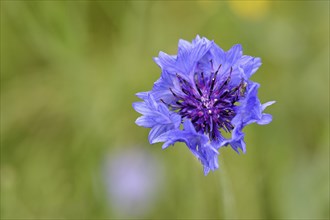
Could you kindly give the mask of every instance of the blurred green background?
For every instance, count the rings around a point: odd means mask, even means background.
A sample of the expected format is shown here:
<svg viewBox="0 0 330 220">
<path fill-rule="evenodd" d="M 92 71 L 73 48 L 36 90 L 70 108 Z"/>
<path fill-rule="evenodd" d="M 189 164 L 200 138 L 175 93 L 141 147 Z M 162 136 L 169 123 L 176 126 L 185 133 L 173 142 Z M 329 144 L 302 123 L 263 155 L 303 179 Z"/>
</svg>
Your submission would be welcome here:
<svg viewBox="0 0 330 220">
<path fill-rule="evenodd" d="M 201 1 L 10 1 L 1 0 L 1 215 L 2 219 L 15 218 L 74 218 L 78 219 L 135 217 L 144 218 L 283 218 L 308 219 L 329 218 L 329 1 L 257 1 L 253 2 Z M 140 115 L 132 109 L 132 102 L 138 101 L 134 93 L 150 90 L 154 81 L 160 76 L 160 70 L 152 59 L 160 50 L 172 54 L 177 52 L 177 43 L 180 38 L 191 41 L 198 34 L 213 40 L 227 51 L 235 43 L 243 44 L 244 54 L 261 57 L 264 63 L 252 79 L 260 83 L 259 96 L 262 102 L 277 100 L 276 104 L 266 110 L 273 115 L 273 122 L 266 126 L 251 125 L 244 130 L 246 134 L 247 153 L 239 155 L 229 148 L 220 149 L 220 169 L 205 177 L 200 164 L 183 144 L 178 144 L 162 152 L 160 144 L 152 146 L 148 144 L 148 129 L 135 126 L 134 121 Z M 145 180 L 159 179 L 147 208 L 136 214 L 130 213 L 130 209 L 119 210 L 105 180 L 116 181 L 104 168 L 107 160 L 127 153 L 127 149 L 132 152 L 143 151 L 146 156 L 144 161 L 154 161 L 156 174 L 147 175 Z M 144 200 L 135 197 L 136 204 Z"/>
</svg>

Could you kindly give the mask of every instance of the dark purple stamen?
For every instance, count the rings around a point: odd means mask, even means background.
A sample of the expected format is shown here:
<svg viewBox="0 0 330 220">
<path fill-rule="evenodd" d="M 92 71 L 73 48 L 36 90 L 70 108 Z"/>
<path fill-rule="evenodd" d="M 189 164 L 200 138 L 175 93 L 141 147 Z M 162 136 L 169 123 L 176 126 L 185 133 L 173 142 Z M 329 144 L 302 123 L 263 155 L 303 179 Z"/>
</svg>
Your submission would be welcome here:
<svg viewBox="0 0 330 220">
<path fill-rule="evenodd" d="M 205 77 L 203 72 L 195 73 L 194 82 L 190 82 L 182 76 L 178 74 L 175 74 L 179 82 L 181 88 L 181 92 L 175 93 L 171 87 L 170 90 L 173 95 L 176 99 L 172 104 L 167 104 L 162 100 L 160 100 L 171 108 L 171 109 L 176 111 L 182 116 L 190 119 L 198 132 L 204 133 L 208 134 L 211 140 L 217 140 L 220 136 L 220 128 L 226 132 L 231 132 L 234 127 L 231 123 L 231 121 L 236 114 L 234 110 L 236 104 L 240 97 L 244 95 L 245 91 L 246 83 L 242 81 L 238 86 L 230 86 L 229 83 L 231 79 L 231 75 L 233 70 L 231 66 L 227 77 L 222 80 L 218 78 L 219 72 L 221 68 L 220 64 L 216 71 L 210 73 L 209 77 Z M 213 63 L 211 59 L 211 67 Z M 222 74 L 224 77 L 226 74 Z"/>
</svg>

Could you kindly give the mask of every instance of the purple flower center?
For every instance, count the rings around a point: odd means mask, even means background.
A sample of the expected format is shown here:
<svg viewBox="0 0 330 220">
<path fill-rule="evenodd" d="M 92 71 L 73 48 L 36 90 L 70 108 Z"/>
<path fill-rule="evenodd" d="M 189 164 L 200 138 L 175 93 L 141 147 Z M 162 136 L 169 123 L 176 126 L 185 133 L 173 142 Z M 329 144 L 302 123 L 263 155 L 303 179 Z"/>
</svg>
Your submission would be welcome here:
<svg viewBox="0 0 330 220">
<path fill-rule="evenodd" d="M 231 123 L 231 121 L 236 114 L 235 107 L 240 97 L 244 95 L 245 85 L 243 81 L 237 86 L 233 86 L 229 83 L 231 79 L 232 68 L 230 68 L 229 72 L 219 75 L 218 74 L 221 68 L 220 64 L 218 68 L 215 72 L 211 71 L 208 75 L 201 71 L 195 73 L 193 82 L 189 82 L 190 80 L 183 78 L 184 77 L 176 73 L 176 76 L 179 82 L 181 91 L 176 92 L 170 87 L 171 92 L 176 99 L 169 105 L 170 109 L 179 113 L 182 117 L 191 119 L 196 131 L 208 134 L 211 140 L 217 140 L 220 136 L 220 128 L 226 132 L 231 132 L 234 127 Z"/>
</svg>

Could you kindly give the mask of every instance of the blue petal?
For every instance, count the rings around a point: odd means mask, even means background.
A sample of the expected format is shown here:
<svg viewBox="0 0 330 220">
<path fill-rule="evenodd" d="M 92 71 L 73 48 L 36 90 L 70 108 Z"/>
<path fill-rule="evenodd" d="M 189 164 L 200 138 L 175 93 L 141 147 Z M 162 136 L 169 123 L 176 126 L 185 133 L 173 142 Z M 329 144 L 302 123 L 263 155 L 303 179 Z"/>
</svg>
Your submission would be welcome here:
<svg viewBox="0 0 330 220">
<path fill-rule="evenodd" d="M 242 50 L 242 46 L 239 44 L 235 44 L 237 45 L 234 45 L 231 49 L 226 52 L 226 61 L 232 66 L 241 58 L 243 53 Z"/>
<path fill-rule="evenodd" d="M 153 118 L 153 117 L 144 116 L 140 116 L 135 122 L 138 126 L 142 126 L 144 127 L 151 128 L 156 125 L 158 124 Z"/>
<path fill-rule="evenodd" d="M 239 68 L 243 71 L 245 78 L 245 79 L 249 79 L 258 69 L 261 65 L 261 59 L 257 57 L 245 56 L 247 55 L 243 56 L 242 56 L 240 60 L 238 61 L 240 66 Z"/>
<path fill-rule="evenodd" d="M 179 56 L 187 52 L 188 54 L 191 49 L 192 47 L 192 44 L 189 42 L 185 40 L 181 39 L 180 38 L 178 45 L 178 56 Z"/>
<path fill-rule="evenodd" d="M 196 35 L 196 37 L 192 42 L 192 44 L 197 44 L 201 39 L 199 35 Z"/>
<path fill-rule="evenodd" d="M 181 73 L 186 75 L 193 74 L 193 67 L 194 69 L 196 63 L 208 52 L 213 44 L 213 41 L 210 41 L 205 38 L 200 38 L 198 35 L 195 40 L 194 39 L 193 44 L 190 44 L 189 42 L 182 40 L 179 41 L 179 47 L 177 61 L 177 65 L 180 67 Z"/>
<path fill-rule="evenodd" d="M 144 102 L 139 102 L 133 103 L 134 109 L 143 115 L 136 120 L 136 124 L 140 126 L 149 127 L 147 128 L 152 128 L 149 135 L 149 139 L 150 143 L 154 143 L 154 139 L 155 139 L 162 134 L 172 129 L 173 130 L 179 128 L 181 121 L 181 116 L 174 112 L 172 112 L 162 103 L 157 103 L 151 93 L 148 93 L 147 97 L 144 100 Z"/>
<path fill-rule="evenodd" d="M 184 124 L 184 130 L 178 130 L 180 129 L 172 130 L 158 137 L 154 140 L 155 144 L 157 142 L 165 142 L 163 148 L 165 148 L 171 145 L 172 145 L 176 142 L 185 142 L 188 146 L 191 149 L 195 149 L 198 144 L 203 143 L 205 144 L 208 140 L 208 138 L 206 135 L 197 133 L 195 129 L 190 120 L 185 120 L 183 124 Z"/>
<path fill-rule="evenodd" d="M 217 45 L 215 44 L 213 44 L 210 50 L 211 54 L 212 54 L 212 58 L 215 65 L 215 69 L 216 68 L 221 64 L 223 65 L 225 63 L 226 59 L 226 54 L 224 50 Z"/>
<path fill-rule="evenodd" d="M 140 93 L 136 93 L 136 96 L 141 99 L 143 99 L 143 100 L 148 98 L 148 93 L 150 92 L 138 92 Z"/>
<path fill-rule="evenodd" d="M 134 104 L 133 102 L 133 107 L 138 113 L 143 114 L 150 114 L 154 111 L 148 107 L 145 102 L 135 102 Z"/>
<path fill-rule="evenodd" d="M 171 71 L 176 72 L 178 70 L 176 64 L 176 56 L 172 55 L 169 55 L 163 52 L 159 52 L 159 53 L 158 57 L 155 57 L 154 60 L 161 68 L 162 69 Z"/>
<path fill-rule="evenodd" d="M 175 142 L 184 142 L 184 137 L 181 137 L 185 134 L 182 134 L 182 131 L 178 129 L 174 130 L 171 130 L 158 136 L 158 137 L 153 140 L 153 144 L 154 143 L 164 142 L 162 149 L 165 149 L 171 145 L 174 145 Z"/>
<path fill-rule="evenodd" d="M 268 114 L 262 114 L 262 115 L 261 119 L 257 121 L 258 124 L 263 125 L 269 124 L 272 120 L 272 115 Z"/>
<path fill-rule="evenodd" d="M 167 53 L 160 52 L 158 57 L 155 57 L 154 60 L 161 68 L 163 72 L 166 71 L 171 75 L 175 76 L 177 73 L 185 75 L 189 75 L 194 74 L 193 69 L 195 68 L 195 64 L 207 53 L 214 44 L 213 41 L 209 41 L 208 39 L 197 36 L 192 43 L 184 40 L 179 40 L 178 49 L 178 55 L 176 56 L 165 54 Z"/>
<path fill-rule="evenodd" d="M 275 101 L 271 101 L 267 102 L 263 104 L 262 105 L 262 112 L 264 110 L 269 106 L 277 102 Z"/>
<path fill-rule="evenodd" d="M 232 132 L 232 138 L 228 140 L 223 141 L 221 145 L 223 146 L 230 145 L 234 151 L 235 150 L 239 155 L 239 149 L 241 149 L 243 153 L 246 153 L 246 146 L 244 140 L 244 133 L 242 132 L 243 126 L 241 125 L 237 125 Z"/>
<path fill-rule="evenodd" d="M 205 175 L 211 170 L 215 170 L 219 167 L 217 159 L 218 152 L 216 148 L 210 143 L 209 144 L 209 139 L 206 135 L 198 133 L 196 131 L 190 120 L 184 120 L 184 130 L 180 130 L 178 129 L 174 130 L 170 130 L 154 139 L 154 142 L 165 142 L 162 148 L 164 149 L 171 145 L 172 145 L 176 142 L 183 142 L 187 145 L 190 150 L 200 161 L 204 167 L 204 171 Z"/>
<path fill-rule="evenodd" d="M 179 128 L 181 124 L 181 116 L 175 113 L 176 114 L 171 113 L 173 114 L 170 114 L 170 120 L 173 122 L 174 128 Z"/>
<path fill-rule="evenodd" d="M 261 119 L 262 115 L 262 107 L 258 98 L 257 97 L 257 91 L 259 87 L 259 84 L 255 83 L 251 83 L 249 86 L 247 94 L 245 99 L 241 100 L 240 106 L 238 106 L 236 115 L 231 122 L 235 125 L 233 126 L 238 126 L 239 124 L 243 124 L 243 126 L 256 122 Z"/>
<path fill-rule="evenodd" d="M 210 170 L 214 171 L 214 170 L 218 169 L 219 166 L 218 161 L 218 151 L 209 143 L 201 147 L 200 152 L 198 157 L 204 167 L 204 175 L 207 175 Z"/>
<path fill-rule="evenodd" d="M 192 133 L 196 133 L 195 127 L 193 125 L 190 120 L 184 120 L 183 125 L 185 130 Z"/>
<path fill-rule="evenodd" d="M 195 45 L 194 46 L 191 52 L 190 59 L 194 62 L 196 63 L 198 61 L 208 52 L 213 45 L 215 43 L 212 41 L 210 41 L 205 38 L 203 38 L 198 41 L 195 41 L 193 45 Z"/>
<path fill-rule="evenodd" d="M 164 133 L 165 133 L 170 130 L 174 128 L 173 127 L 171 124 L 167 125 L 163 125 L 159 124 L 161 125 L 157 125 L 152 128 L 149 134 L 148 138 L 150 143 L 152 144 L 156 143 L 155 141 L 157 137 L 158 137 Z"/>
<path fill-rule="evenodd" d="M 162 73 L 161 77 L 155 82 L 153 88 L 151 92 L 156 101 L 162 99 L 166 103 L 170 103 L 175 99 L 173 95 L 170 91 L 169 88 L 174 88 L 175 86 L 173 83 L 176 81 L 175 76 L 170 74 L 169 73 L 167 70 L 163 70 Z"/>
<path fill-rule="evenodd" d="M 209 167 L 205 166 L 204 167 L 204 174 L 205 176 L 209 173 L 211 169 Z"/>
<path fill-rule="evenodd" d="M 272 115 L 263 113 L 261 118 L 257 123 L 261 125 L 269 124 L 272 120 Z M 268 106 L 269 106 L 275 103 L 275 101 L 271 101 L 266 103 L 265 103 L 261 105 L 261 108 L 263 112 Z"/>
<path fill-rule="evenodd" d="M 239 148 L 244 152 L 246 151 L 245 146 L 244 138 L 244 134 L 241 130 L 247 125 L 253 123 L 257 123 L 261 125 L 267 124 L 271 122 L 272 116 L 269 114 L 262 113 L 265 108 L 275 102 L 268 102 L 262 105 L 261 104 L 257 96 L 258 89 L 260 84 L 254 83 L 249 83 L 248 90 L 245 99 L 240 101 L 240 106 L 237 107 L 236 116 L 232 120 L 232 124 L 234 125 L 234 129 L 232 132 L 232 138 L 223 142 L 222 141 L 222 145 L 226 145 L 230 144 L 235 151 L 239 153 L 238 148 Z"/>
</svg>

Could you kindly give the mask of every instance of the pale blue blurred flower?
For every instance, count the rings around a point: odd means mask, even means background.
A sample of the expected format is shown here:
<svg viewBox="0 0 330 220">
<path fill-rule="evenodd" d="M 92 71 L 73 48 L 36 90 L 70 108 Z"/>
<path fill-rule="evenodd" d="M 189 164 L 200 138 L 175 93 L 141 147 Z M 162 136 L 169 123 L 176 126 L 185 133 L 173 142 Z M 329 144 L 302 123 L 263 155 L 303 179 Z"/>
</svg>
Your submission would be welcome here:
<svg viewBox="0 0 330 220">
<path fill-rule="evenodd" d="M 140 148 L 129 148 L 124 150 L 111 153 L 106 159 L 104 169 L 104 175 L 109 202 L 115 214 L 120 217 L 140 217 L 146 214 L 152 207 L 152 205 L 157 198 L 161 189 L 162 167 L 159 160 L 156 160 L 151 154 Z"/>
</svg>

